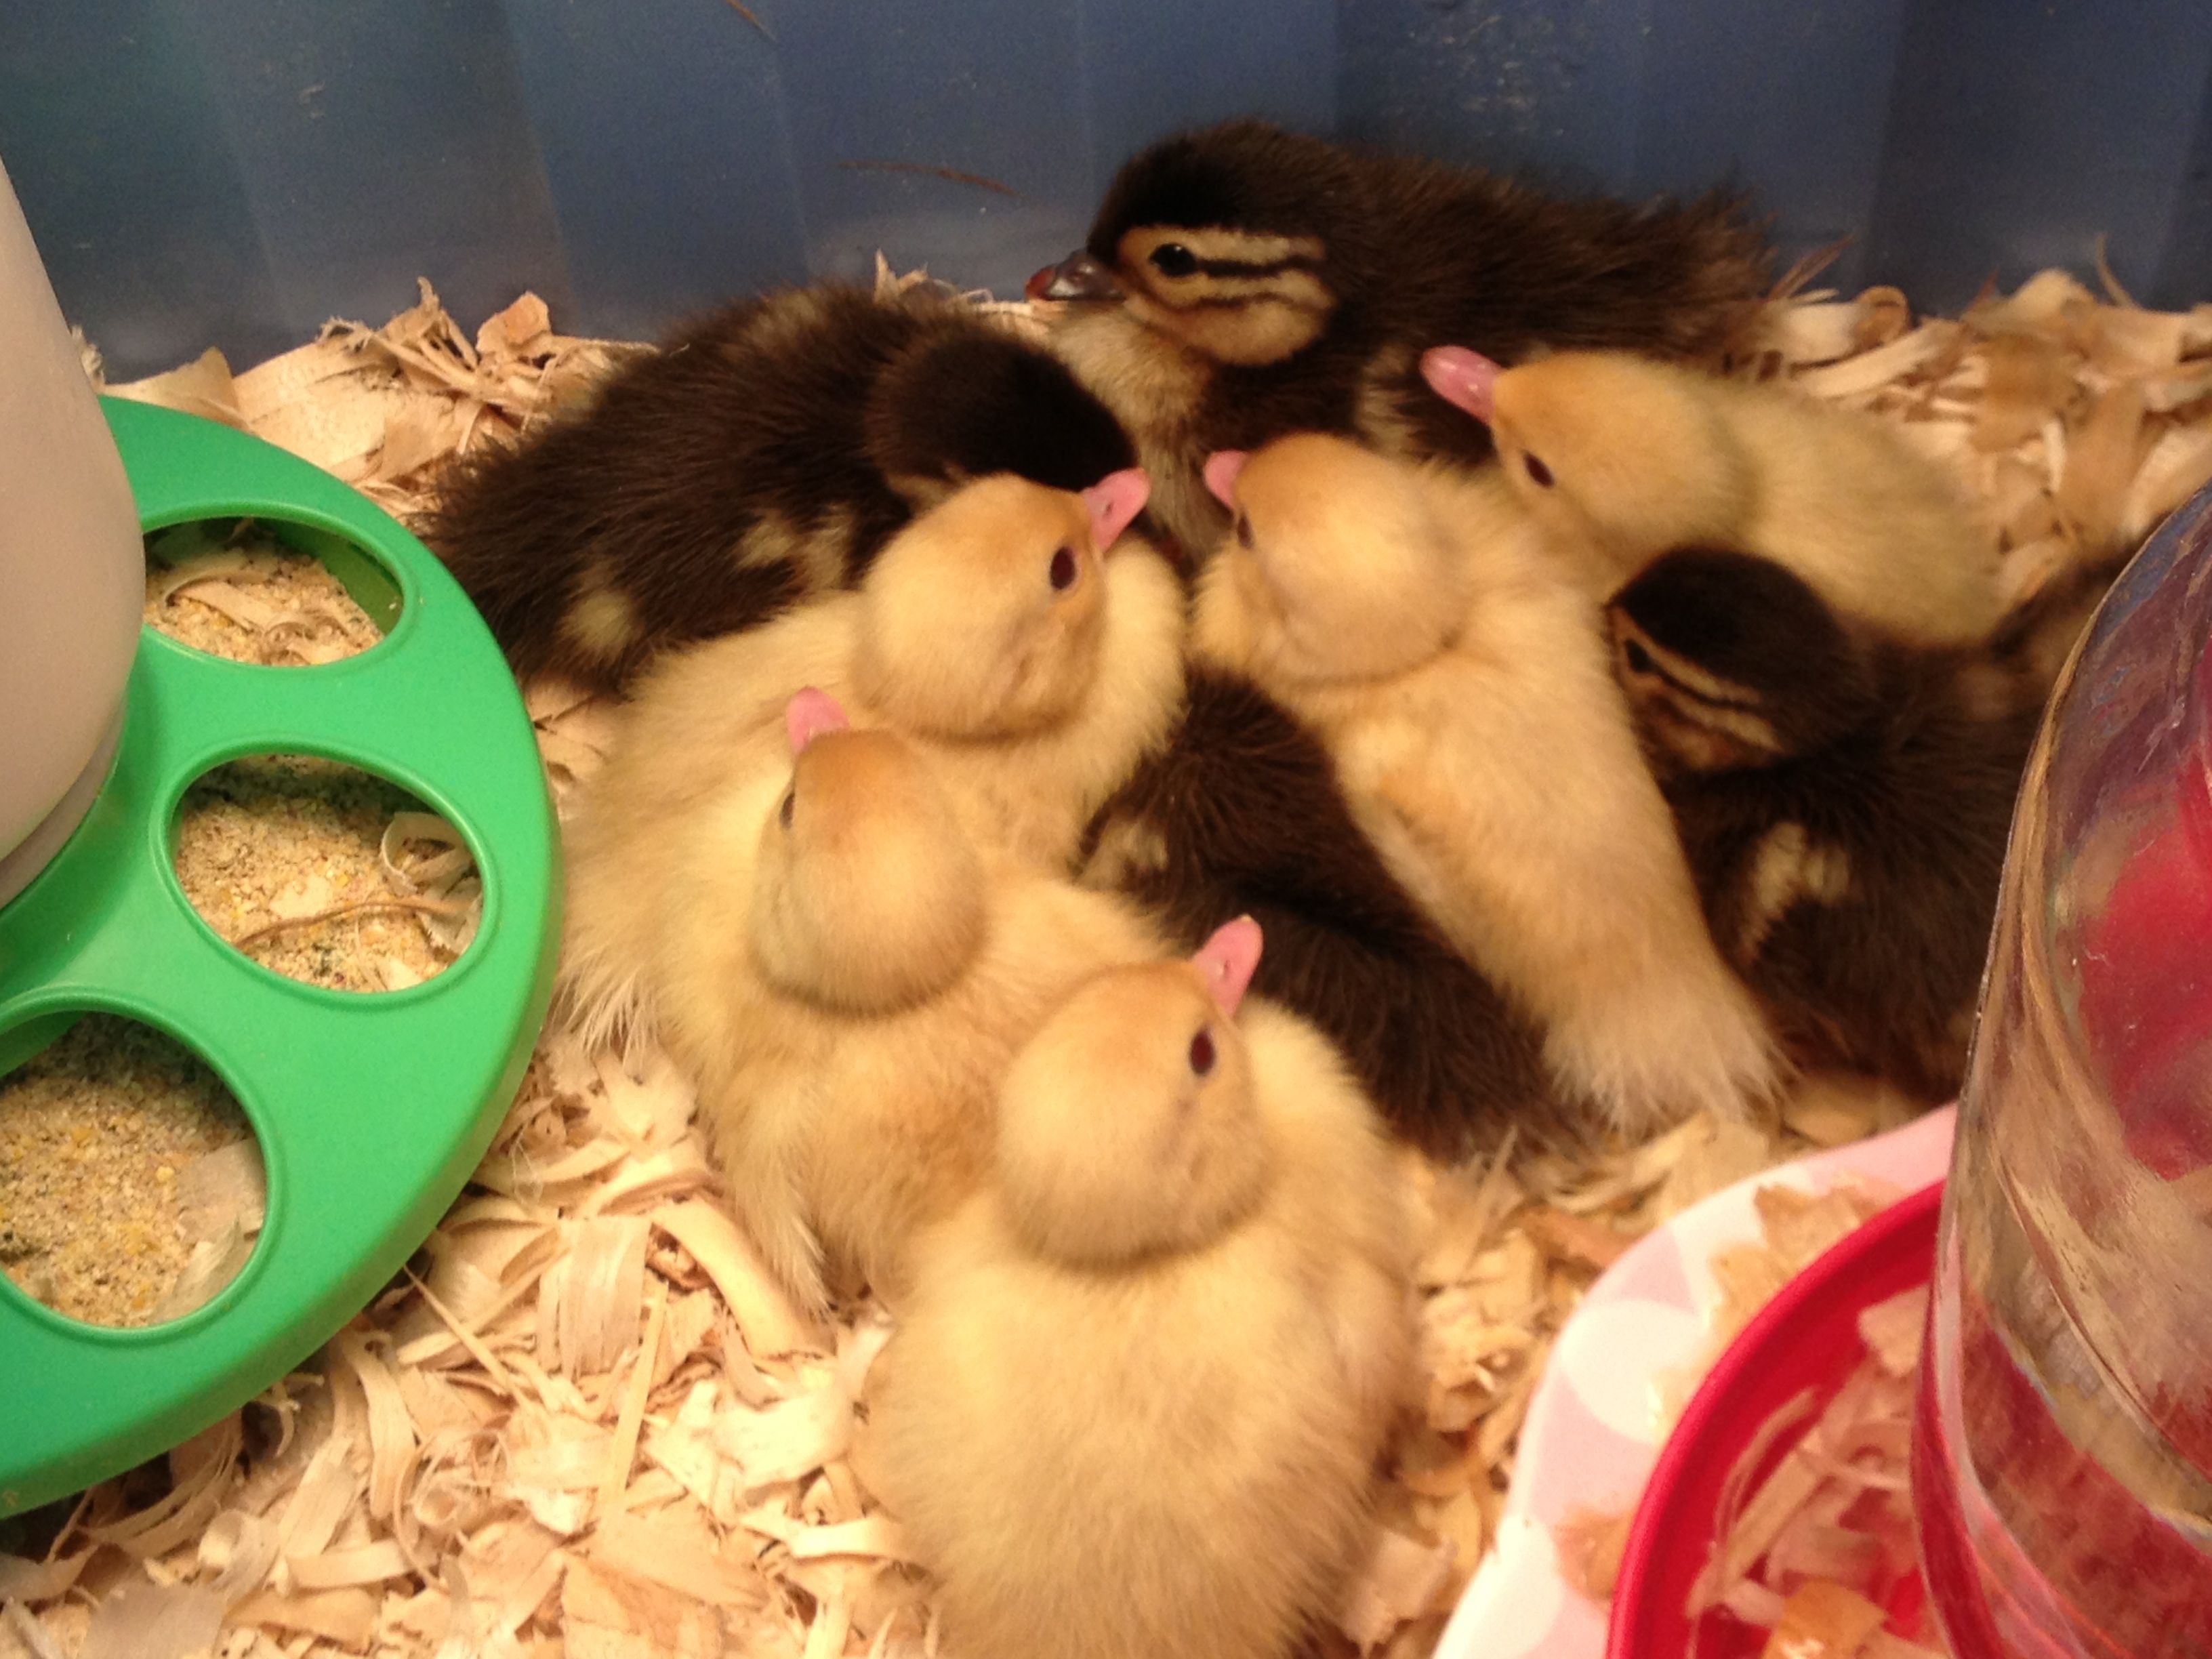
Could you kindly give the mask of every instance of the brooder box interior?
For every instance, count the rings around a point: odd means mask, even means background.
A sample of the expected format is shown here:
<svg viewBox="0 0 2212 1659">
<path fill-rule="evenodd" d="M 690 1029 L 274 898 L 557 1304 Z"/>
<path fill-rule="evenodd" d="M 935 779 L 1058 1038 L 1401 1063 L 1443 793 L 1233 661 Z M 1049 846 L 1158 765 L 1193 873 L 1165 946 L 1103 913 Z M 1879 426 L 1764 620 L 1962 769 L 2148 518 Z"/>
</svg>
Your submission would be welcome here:
<svg viewBox="0 0 2212 1659">
<path fill-rule="evenodd" d="M 220 348 L 240 368 L 296 347 L 332 315 L 384 319 L 410 304 L 425 275 L 468 329 L 534 289 L 564 335 L 639 338 L 731 294 L 890 264 L 1011 297 L 1030 270 L 1074 246 L 1118 161 L 1163 132 L 1241 112 L 1635 197 L 1735 178 L 1755 191 L 1788 255 L 1851 238 L 1822 282 L 1898 283 L 1923 311 L 1955 314 L 1987 281 L 2008 290 L 2049 264 L 2093 277 L 2100 243 L 2114 278 L 2149 307 L 2212 299 L 2212 14 L 2181 0 L 2137 8 L 1707 3 L 1439 5 L 1416 0 L 1240 0 L 1191 15 L 1126 3 L 919 8 L 720 0 L 285 7 L 268 0 L 58 8 L 0 0 L 0 148 L 64 306 L 124 380 Z M 359 1650 L 430 1651 L 456 1631 L 487 1653 L 592 1631 L 679 1652 L 744 1627 L 811 1654 L 902 1627 L 897 1539 L 860 1507 L 842 1437 L 880 1327 L 800 1330 L 752 1267 L 685 1133 L 680 1082 L 630 1076 L 568 1043 L 547 1050 L 445 1239 L 428 1296 L 398 1285 L 329 1356 L 330 1386 L 294 1401 L 305 1438 L 285 1470 L 290 1408 L 232 1420 L 171 1460 L 172 1491 L 154 1510 L 104 1497 L 46 1579 L 0 1585 L 67 1625 L 74 1562 L 78 1617 L 139 1558 L 161 1569 L 198 1540 L 192 1619 L 221 1591 L 231 1626 Z M 1400 1531 L 1370 1571 L 1367 1630 L 1416 1647 L 1435 1640 L 1437 1604 L 1492 1534 L 1510 1441 L 1559 1316 L 1629 1234 L 1774 1153 L 1705 1123 L 1598 1170 L 1476 1170 L 1430 1189 L 1424 1279 L 1434 1363 L 1426 1437 L 1401 1452 Z M 788 1496 L 744 1512 L 721 1486 L 738 1454 L 788 1474 Z M 590 750 L 588 714 L 537 706 L 548 756 Z M 235 1594 L 279 1526 L 305 1569 Z M 747 1537 L 779 1564 L 770 1601 L 718 1551 Z M 540 1322 L 521 1355 L 471 1346 L 520 1304 Z M 354 1449 L 363 1480 L 308 1460 L 324 1438 Z M 1874 1118 L 1815 1103 L 1803 1124 L 1862 1133 Z M 255 1510 L 233 1474 L 239 1452 L 278 1498 Z M 671 1493 L 690 1493 L 712 1529 L 672 1520 Z M 414 313 L 396 336 L 418 347 L 439 331 Z"/>
</svg>

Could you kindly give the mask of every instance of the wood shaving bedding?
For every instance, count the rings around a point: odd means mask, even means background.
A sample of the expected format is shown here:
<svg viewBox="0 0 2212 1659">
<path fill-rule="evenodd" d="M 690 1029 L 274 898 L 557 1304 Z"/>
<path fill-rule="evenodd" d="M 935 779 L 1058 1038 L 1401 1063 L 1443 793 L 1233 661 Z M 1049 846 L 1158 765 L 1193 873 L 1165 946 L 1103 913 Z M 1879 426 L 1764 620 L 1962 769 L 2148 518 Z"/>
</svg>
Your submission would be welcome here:
<svg viewBox="0 0 2212 1659">
<path fill-rule="evenodd" d="M 476 1181 L 403 1275 L 307 1369 L 165 1461 L 0 1533 L 0 1640 L 83 1658 L 125 1618 L 118 1590 L 163 1600 L 183 1625 L 221 1604 L 217 1652 L 230 1659 L 319 1654 L 553 1656 L 935 1654 L 938 1632 L 927 1591 L 866 1482 L 865 1377 L 889 1326 L 869 1303 L 817 1330 L 799 1318 L 728 1214 L 681 1079 L 662 1060 L 635 1077 L 551 1028 Z M 1814 1078 L 1761 1123 L 1693 1119 L 1647 1142 L 1446 1170 L 1406 1158 L 1424 1239 L 1419 1275 L 1425 1408 L 1399 1439 L 1373 1553 L 1328 1646 L 1407 1656 L 1427 1652 L 1498 1522 L 1520 1424 L 1557 1330 L 1606 1261 L 1660 1221 L 1747 1173 L 1893 1126 L 1910 1108 L 1864 1079 Z M 2212 471 L 2212 307 L 2158 314 L 2051 271 L 1953 319 L 1916 319 L 1897 290 L 1797 295 L 1772 304 L 1752 372 L 1888 414 L 1972 487 L 2020 597 L 2112 562 Z M 312 343 L 235 378 L 217 356 L 118 392 L 208 411 L 307 454 L 405 517 L 425 505 L 441 457 L 513 435 L 573 398 L 634 347 L 554 335 L 544 306 L 527 295 L 467 340 L 423 285 L 422 302 L 380 330 L 334 322 Z M 605 708 L 562 687 L 532 686 L 526 699 L 557 799 L 590 773 L 608 746 Z M 1792 1255 L 1844 1219 L 1833 1206 L 1769 1200 Z M 147 1548 L 102 1529 L 156 1510 L 192 1519 Z M 1731 1316 L 1747 1316 L 1783 1267 L 1745 1258 Z M 1593 1517 L 1590 1558 L 1601 1565 L 1617 1522 Z M 1035 329 L 1020 305 L 993 307 L 1011 327 Z M 878 267 L 884 289 L 925 280 Z M 206 1446 L 238 1448 L 213 1474 Z"/>
</svg>

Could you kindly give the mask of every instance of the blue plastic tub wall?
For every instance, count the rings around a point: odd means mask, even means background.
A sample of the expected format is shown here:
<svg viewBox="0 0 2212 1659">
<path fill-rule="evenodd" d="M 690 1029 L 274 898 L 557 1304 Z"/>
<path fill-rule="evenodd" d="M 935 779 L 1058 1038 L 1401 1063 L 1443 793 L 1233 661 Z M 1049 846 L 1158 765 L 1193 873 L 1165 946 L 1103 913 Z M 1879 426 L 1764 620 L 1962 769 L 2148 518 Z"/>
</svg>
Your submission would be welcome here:
<svg viewBox="0 0 2212 1659">
<path fill-rule="evenodd" d="M 2045 263 L 2089 270 L 2102 233 L 2117 276 L 2146 302 L 2172 306 L 2212 296 L 2212 4 L 2204 0 L 748 0 L 754 21 L 728 0 L 0 0 L 0 149 L 65 306 L 124 377 L 167 366 L 216 343 L 242 364 L 300 342 L 333 313 L 378 321 L 410 301 L 419 272 L 469 324 L 534 287 L 566 330 L 637 337 L 726 296 L 812 276 L 865 274 L 878 246 L 898 264 L 1011 295 L 1030 269 L 1077 244 L 1103 186 L 1128 152 L 1164 132 L 1240 112 L 1629 195 L 1698 189 L 1730 173 L 1754 188 L 1791 251 L 1852 235 L 1838 280 L 1898 282 L 1923 307 L 1954 308 L 1989 277 L 2009 284 Z"/>
</svg>

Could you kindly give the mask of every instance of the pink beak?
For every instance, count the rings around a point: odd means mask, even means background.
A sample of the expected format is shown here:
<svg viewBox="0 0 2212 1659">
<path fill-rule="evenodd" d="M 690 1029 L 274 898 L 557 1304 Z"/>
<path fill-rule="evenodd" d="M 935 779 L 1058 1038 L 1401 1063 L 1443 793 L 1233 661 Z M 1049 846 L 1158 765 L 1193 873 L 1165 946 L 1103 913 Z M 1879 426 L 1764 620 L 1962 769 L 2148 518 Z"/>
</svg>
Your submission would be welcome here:
<svg viewBox="0 0 2212 1659">
<path fill-rule="evenodd" d="M 1091 516 L 1094 545 L 1102 555 L 1109 548 L 1144 507 L 1150 495 L 1150 478 L 1140 466 L 1115 471 L 1080 493 Z"/>
<path fill-rule="evenodd" d="M 1203 478 L 1210 492 L 1233 512 L 1237 507 L 1235 493 L 1237 480 L 1249 459 L 1249 452 L 1224 449 L 1210 455 L 1203 466 Z"/>
<path fill-rule="evenodd" d="M 850 721 L 841 706 L 828 694 L 810 685 L 796 692 L 787 705 L 787 731 L 792 754 L 798 755 L 817 737 L 824 732 L 848 729 Z"/>
<path fill-rule="evenodd" d="M 1223 925 L 1202 945 L 1191 959 L 1204 976 L 1216 1005 L 1225 1017 L 1234 1017 L 1261 959 L 1263 941 L 1260 924 L 1246 915 Z"/>
<path fill-rule="evenodd" d="M 1424 353 L 1420 361 L 1421 372 L 1431 389 L 1443 398 L 1487 424 L 1496 417 L 1495 385 L 1501 366 L 1466 347 L 1440 345 Z"/>
</svg>

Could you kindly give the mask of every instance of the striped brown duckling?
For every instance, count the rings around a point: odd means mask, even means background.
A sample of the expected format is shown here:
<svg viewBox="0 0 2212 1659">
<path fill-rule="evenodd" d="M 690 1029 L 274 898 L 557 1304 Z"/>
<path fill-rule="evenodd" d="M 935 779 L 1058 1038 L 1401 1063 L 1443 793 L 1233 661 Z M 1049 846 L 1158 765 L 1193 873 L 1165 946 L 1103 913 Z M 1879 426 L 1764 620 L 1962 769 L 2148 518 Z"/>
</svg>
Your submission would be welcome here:
<svg viewBox="0 0 2212 1659">
<path fill-rule="evenodd" d="M 1417 359 L 1430 345 L 1463 341 L 1508 363 L 1543 350 L 1605 345 L 1693 358 L 1717 354 L 1747 321 L 1769 286 L 1770 252 L 1741 195 L 1719 190 L 1690 202 L 1562 198 L 1505 176 L 1334 143 L 1249 119 L 1171 137 L 1129 160 L 1108 191 L 1084 248 L 1030 279 L 1030 298 L 1064 302 L 1053 340 L 1134 434 L 1156 485 L 1153 517 L 1194 559 L 1212 551 L 1227 520 L 1200 479 L 1207 453 L 1253 447 L 1294 429 L 1351 433 L 1394 453 L 1478 461 L 1489 453 L 1487 434 L 1456 419 L 1423 388 Z"/>
<path fill-rule="evenodd" d="M 1953 1097 L 1960 1084 L 2016 792 L 2042 708 L 2043 673 L 2028 646 L 2063 596 L 2015 616 L 1987 647 L 1947 649 L 1905 645 L 1840 617 L 1801 576 L 1774 562 L 1730 550 L 1684 549 L 1655 561 L 1609 606 L 1617 669 L 1676 821 L 1712 931 L 1724 954 L 1751 986 L 1799 1065 L 1867 1072 L 1931 1104 Z"/>
</svg>

